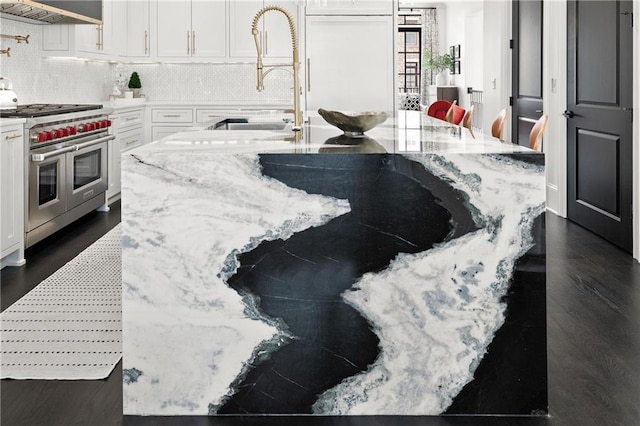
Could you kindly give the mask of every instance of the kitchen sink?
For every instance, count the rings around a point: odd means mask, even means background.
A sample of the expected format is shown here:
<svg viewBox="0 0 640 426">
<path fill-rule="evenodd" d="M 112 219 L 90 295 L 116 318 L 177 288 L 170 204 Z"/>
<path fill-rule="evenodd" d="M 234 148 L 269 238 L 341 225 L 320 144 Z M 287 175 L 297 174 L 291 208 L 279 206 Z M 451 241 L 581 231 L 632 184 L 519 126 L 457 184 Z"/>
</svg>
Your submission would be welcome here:
<svg viewBox="0 0 640 426">
<path fill-rule="evenodd" d="M 228 118 L 217 123 L 209 130 L 283 130 L 290 124 L 291 120 L 289 119 L 262 121 L 258 119 L 238 118 Z"/>
</svg>

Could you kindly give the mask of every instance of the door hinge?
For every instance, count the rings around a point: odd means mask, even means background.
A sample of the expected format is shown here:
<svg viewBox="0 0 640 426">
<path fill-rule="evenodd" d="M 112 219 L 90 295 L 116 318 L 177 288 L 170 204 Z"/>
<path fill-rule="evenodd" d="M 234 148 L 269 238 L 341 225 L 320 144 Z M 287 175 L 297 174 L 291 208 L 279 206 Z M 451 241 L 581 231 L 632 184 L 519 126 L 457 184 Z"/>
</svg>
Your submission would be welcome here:
<svg viewBox="0 0 640 426">
<path fill-rule="evenodd" d="M 515 40 L 511 39 L 509 41 L 509 48 L 512 49 L 514 48 L 514 41 Z"/>
<path fill-rule="evenodd" d="M 509 97 L 509 106 L 513 106 L 513 97 Z"/>
</svg>

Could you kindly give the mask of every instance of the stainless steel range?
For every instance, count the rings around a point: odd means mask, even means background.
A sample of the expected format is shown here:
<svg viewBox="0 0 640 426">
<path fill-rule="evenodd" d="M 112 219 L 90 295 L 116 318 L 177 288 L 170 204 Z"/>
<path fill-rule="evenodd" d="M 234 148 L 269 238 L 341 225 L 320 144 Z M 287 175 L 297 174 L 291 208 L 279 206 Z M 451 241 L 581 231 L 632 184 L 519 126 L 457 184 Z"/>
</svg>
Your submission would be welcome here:
<svg viewBox="0 0 640 426">
<path fill-rule="evenodd" d="M 111 134 L 111 123 L 108 116 L 112 109 L 103 109 L 101 105 L 69 105 L 34 104 L 20 106 L 13 110 L 0 111 L 0 116 L 26 118 L 25 133 L 27 140 L 25 167 L 26 212 L 25 216 L 25 246 L 29 247 L 93 210 L 108 211 L 106 192 L 108 185 L 107 164 L 110 141 L 116 137 Z"/>
</svg>

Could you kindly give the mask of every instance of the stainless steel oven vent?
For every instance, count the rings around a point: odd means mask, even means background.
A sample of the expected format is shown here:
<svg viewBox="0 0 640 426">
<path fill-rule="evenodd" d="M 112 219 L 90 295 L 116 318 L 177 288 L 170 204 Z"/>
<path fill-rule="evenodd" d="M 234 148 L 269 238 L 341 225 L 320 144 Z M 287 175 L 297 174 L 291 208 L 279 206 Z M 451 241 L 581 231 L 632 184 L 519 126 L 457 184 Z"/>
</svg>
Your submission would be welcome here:
<svg viewBox="0 0 640 426">
<path fill-rule="evenodd" d="M 50 24 L 94 24 L 98 25 L 102 23 L 102 0 L 68 1 L 44 1 L 22 0 L 0 0 L 0 10 L 3 18 L 12 19 L 33 23 Z"/>
</svg>

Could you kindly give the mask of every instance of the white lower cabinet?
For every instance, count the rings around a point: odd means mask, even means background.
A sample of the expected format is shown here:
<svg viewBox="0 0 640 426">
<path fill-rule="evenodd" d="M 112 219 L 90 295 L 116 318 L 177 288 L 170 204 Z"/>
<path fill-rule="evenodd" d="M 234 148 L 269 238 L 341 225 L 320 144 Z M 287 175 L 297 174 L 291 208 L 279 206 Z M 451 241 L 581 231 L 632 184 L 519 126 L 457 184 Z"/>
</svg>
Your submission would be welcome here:
<svg viewBox="0 0 640 426">
<path fill-rule="evenodd" d="M 110 147 L 109 156 L 109 185 L 107 193 L 108 202 L 110 203 L 119 199 L 121 190 L 121 154 L 126 151 L 145 144 L 144 107 L 130 108 L 116 109 L 111 116 L 115 138 Z"/>
<path fill-rule="evenodd" d="M 194 120 L 194 108 L 189 108 L 158 107 L 151 109 L 151 128 L 152 140 L 158 140 L 170 135 L 187 129 L 193 126 Z"/>
<path fill-rule="evenodd" d="M 158 140 L 163 138 L 188 129 L 192 126 L 158 126 L 154 125 L 152 128 L 152 140 Z"/>
<path fill-rule="evenodd" d="M 24 194 L 25 190 L 24 179 L 24 133 L 22 124 L 2 126 L 0 145 L 0 162 L 1 166 L 0 173 L 0 231 L 1 267 L 10 266 L 20 266 L 25 264 L 24 251 L 24 237 L 25 233 L 24 222 Z"/>
<path fill-rule="evenodd" d="M 306 16 L 306 110 L 315 112 L 318 108 L 353 111 L 393 111 L 395 102 L 393 62 L 394 58 L 394 25 L 392 16 Z"/>
</svg>

